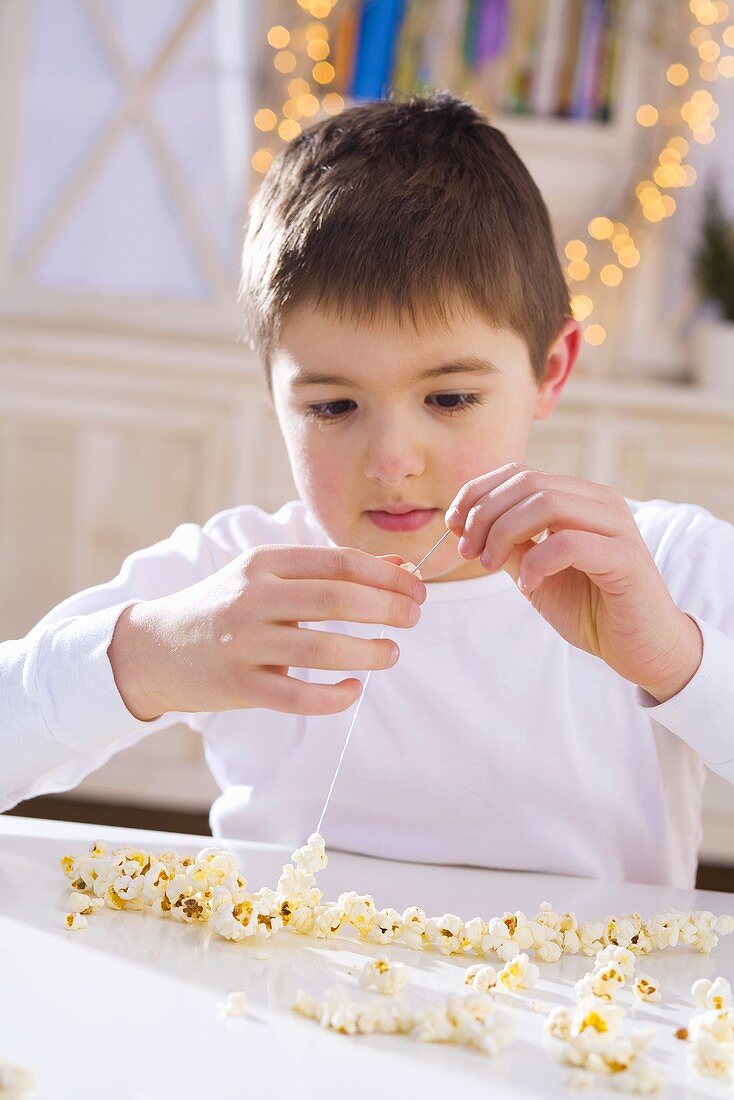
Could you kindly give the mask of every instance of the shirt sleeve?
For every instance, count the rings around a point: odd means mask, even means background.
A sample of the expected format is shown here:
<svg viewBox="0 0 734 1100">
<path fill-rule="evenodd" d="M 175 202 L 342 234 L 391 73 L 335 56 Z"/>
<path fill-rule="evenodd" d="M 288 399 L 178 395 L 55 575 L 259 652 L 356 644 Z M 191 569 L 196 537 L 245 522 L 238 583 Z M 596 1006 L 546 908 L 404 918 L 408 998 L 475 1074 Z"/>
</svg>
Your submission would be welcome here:
<svg viewBox="0 0 734 1100">
<path fill-rule="evenodd" d="M 715 518 L 703 509 L 688 507 L 680 509 L 673 529 L 664 541 L 659 567 L 677 604 L 697 622 L 703 638 L 703 655 L 699 668 L 687 685 L 676 696 L 659 704 L 647 693 L 638 688 L 638 702 L 650 718 L 678 736 L 695 750 L 709 768 L 734 784 L 734 569 L 734 526 Z"/>
<path fill-rule="evenodd" d="M 127 709 L 117 689 L 107 652 L 118 618 L 124 609 L 138 600 L 156 598 L 182 590 L 222 567 L 231 557 L 197 524 L 182 524 L 167 539 L 128 556 L 114 580 L 86 590 L 64 601 L 51 611 L 23 638 L 0 643 L 0 812 L 34 795 L 69 789 L 115 754 L 155 731 L 182 721 L 192 724 L 193 715 L 170 712 L 150 722 L 139 721 Z"/>
</svg>

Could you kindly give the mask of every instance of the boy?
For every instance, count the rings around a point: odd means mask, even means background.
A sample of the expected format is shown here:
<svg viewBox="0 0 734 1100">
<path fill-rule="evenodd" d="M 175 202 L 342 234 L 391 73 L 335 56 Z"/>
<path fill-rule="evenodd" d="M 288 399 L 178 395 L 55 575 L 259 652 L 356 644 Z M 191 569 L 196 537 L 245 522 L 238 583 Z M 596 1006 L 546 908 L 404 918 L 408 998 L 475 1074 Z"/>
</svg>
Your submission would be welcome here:
<svg viewBox="0 0 734 1100">
<path fill-rule="evenodd" d="M 182 717 L 202 734 L 209 763 L 223 792 L 211 810 L 214 835 L 298 844 L 317 823 L 361 686 L 353 670 L 388 670 L 371 681 L 325 820 L 329 845 L 390 858 L 548 871 L 691 887 L 695 874 L 704 761 L 729 778 L 734 777 L 734 529 L 697 507 L 627 501 L 607 487 L 527 469 L 522 465 L 532 421 L 551 414 L 576 359 L 579 341 L 543 200 L 505 138 L 466 104 L 442 94 L 406 104 L 381 102 L 355 108 L 304 133 L 277 157 L 253 203 L 244 254 L 242 290 L 249 334 L 261 355 L 301 499 L 270 515 L 252 507 L 235 507 L 203 525 L 183 524 L 166 540 L 127 558 L 117 579 L 62 602 L 25 639 L 0 646 L 3 683 L 3 804 L 73 785 L 117 750 Z M 423 557 L 449 522 L 453 534 L 426 563 L 426 587 L 398 564 Z"/>
</svg>

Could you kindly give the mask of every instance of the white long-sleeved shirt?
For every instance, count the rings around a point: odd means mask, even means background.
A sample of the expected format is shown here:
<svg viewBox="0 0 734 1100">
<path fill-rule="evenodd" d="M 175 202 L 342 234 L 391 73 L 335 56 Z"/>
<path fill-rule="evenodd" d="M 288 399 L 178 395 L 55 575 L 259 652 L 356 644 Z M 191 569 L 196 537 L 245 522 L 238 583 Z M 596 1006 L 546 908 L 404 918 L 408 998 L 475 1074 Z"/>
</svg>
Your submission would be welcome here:
<svg viewBox="0 0 734 1100">
<path fill-rule="evenodd" d="M 677 696 L 660 705 L 589 654 L 568 645 L 531 607 L 504 572 L 474 579 L 430 584 L 418 626 L 394 633 L 402 649 L 398 665 L 372 676 L 323 827 L 330 846 L 389 858 L 545 871 L 691 887 L 696 872 L 704 762 L 734 783 L 734 527 L 693 506 L 631 501 L 636 522 L 677 604 L 697 620 L 704 638 L 703 660 L 695 676 Z M 116 579 L 71 597 L 52 610 L 25 638 L 0 644 L 0 810 L 38 794 L 69 789 L 119 750 L 180 720 L 202 733 L 208 763 L 222 791 L 210 813 L 214 835 L 296 844 L 315 828 L 353 712 L 321 717 L 292 716 L 260 709 L 194 714 L 168 713 L 153 722 L 140 722 L 127 710 L 116 688 L 107 652 L 119 613 L 132 602 L 178 591 L 209 575 L 252 547 L 271 543 L 327 545 L 330 540 L 298 500 L 272 515 L 247 505 L 222 512 L 202 526 L 182 524 L 167 539 L 127 557 Z M 326 623 L 321 627 L 371 637 L 378 630 L 365 624 Z M 291 670 L 305 678 L 328 683 L 348 673 Z"/>
</svg>

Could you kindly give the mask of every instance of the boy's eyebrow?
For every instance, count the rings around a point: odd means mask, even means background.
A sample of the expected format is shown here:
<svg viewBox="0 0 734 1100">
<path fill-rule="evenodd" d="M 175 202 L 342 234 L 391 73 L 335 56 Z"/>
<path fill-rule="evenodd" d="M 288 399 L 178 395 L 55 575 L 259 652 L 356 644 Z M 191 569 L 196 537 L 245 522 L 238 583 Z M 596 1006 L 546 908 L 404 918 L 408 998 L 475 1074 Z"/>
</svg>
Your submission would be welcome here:
<svg viewBox="0 0 734 1100">
<path fill-rule="evenodd" d="M 470 373 L 490 375 L 498 374 L 500 369 L 488 360 L 473 356 L 468 356 L 459 359 L 422 370 L 413 377 L 412 381 L 417 382 L 447 374 L 459 374 Z M 291 383 L 295 386 L 314 385 L 355 386 L 354 380 L 340 375 L 317 372 L 298 367 L 291 376 Z"/>
</svg>

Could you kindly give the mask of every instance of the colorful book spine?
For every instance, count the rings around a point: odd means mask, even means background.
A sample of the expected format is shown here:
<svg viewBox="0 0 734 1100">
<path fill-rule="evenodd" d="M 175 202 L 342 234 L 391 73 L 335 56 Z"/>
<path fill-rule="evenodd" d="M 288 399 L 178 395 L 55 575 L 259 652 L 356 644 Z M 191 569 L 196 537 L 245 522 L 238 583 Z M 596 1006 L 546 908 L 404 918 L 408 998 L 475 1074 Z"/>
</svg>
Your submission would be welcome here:
<svg viewBox="0 0 734 1100">
<path fill-rule="evenodd" d="M 580 32 L 571 106 L 571 116 L 578 119 L 590 119 L 595 115 L 597 103 L 598 78 L 600 72 L 607 15 L 607 0 L 586 0 Z"/>
<path fill-rule="evenodd" d="M 558 95 L 556 109 L 558 114 L 566 116 L 571 114 L 573 99 L 574 82 L 580 37 L 581 25 L 583 20 L 584 0 L 569 0 L 569 10 L 562 62 L 559 75 Z"/>
<path fill-rule="evenodd" d="M 405 9 L 405 0 L 365 0 L 362 8 L 357 37 L 356 54 L 350 92 L 355 99 L 370 99 L 379 98 L 389 93 L 397 40 Z"/>
<path fill-rule="evenodd" d="M 561 68 L 563 63 L 564 41 L 569 15 L 568 0 L 545 0 L 539 36 L 539 47 L 534 70 L 532 76 L 529 96 L 531 110 L 538 115 L 554 115 L 558 108 L 558 96 Z"/>
<path fill-rule="evenodd" d="M 349 92 L 353 84 L 354 65 L 356 54 L 356 46 L 358 30 L 358 14 L 355 5 L 344 13 L 335 25 L 332 37 L 332 45 L 331 58 L 336 74 L 333 89 L 343 95 Z"/>
<path fill-rule="evenodd" d="M 514 0 L 512 7 L 512 30 L 509 43 L 507 62 L 507 79 L 503 103 L 505 109 L 517 112 L 527 111 L 529 104 L 529 92 L 531 80 L 531 71 L 537 46 L 538 25 L 542 7 L 534 0 Z"/>
<path fill-rule="evenodd" d="M 355 0 L 335 23 L 332 39 L 332 55 L 337 72 L 335 87 L 356 99 L 384 97 L 393 89 L 408 93 L 442 87 L 476 100 L 485 108 L 602 120 L 611 118 L 619 55 L 621 7 L 626 0 Z"/>
<path fill-rule="evenodd" d="M 599 78 L 595 116 L 599 121 L 608 121 L 612 118 L 614 94 L 619 56 L 619 46 L 621 31 L 621 21 L 623 17 L 622 5 L 619 0 L 610 0 L 606 12 L 607 17 Z"/>
</svg>

